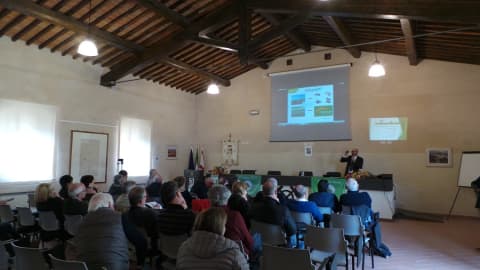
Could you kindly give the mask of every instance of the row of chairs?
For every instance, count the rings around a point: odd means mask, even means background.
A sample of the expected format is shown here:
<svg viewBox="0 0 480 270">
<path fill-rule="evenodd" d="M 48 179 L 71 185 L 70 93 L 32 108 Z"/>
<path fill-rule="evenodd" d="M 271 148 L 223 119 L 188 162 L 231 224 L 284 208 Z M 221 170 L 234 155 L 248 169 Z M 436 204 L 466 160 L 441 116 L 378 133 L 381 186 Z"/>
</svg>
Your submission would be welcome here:
<svg viewBox="0 0 480 270">
<path fill-rule="evenodd" d="M 364 248 L 365 243 L 368 243 L 368 239 L 360 217 L 356 215 L 342 215 L 332 214 L 329 228 L 316 227 L 307 224 L 304 233 L 304 242 L 306 247 L 311 251 L 309 254 L 311 261 L 321 266 L 320 269 L 328 264 L 339 265 L 345 266 L 348 270 L 349 264 L 348 256 L 351 256 L 351 267 L 355 270 L 355 256 L 357 259 L 357 267 L 361 261 L 363 270 L 365 265 Z M 285 234 L 280 226 L 259 222 L 251 220 L 251 232 L 261 234 L 263 244 L 274 246 L 286 246 Z M 293 257 L 287 256 L 278 256 L 281 254 L 276 254 L 274 258 L 278 260 L 285 257 L 287 261 L 283 262 L 279 261 L 275 262 L 269 262 L 268 264 L 278 265 L 277 269 L 288 269 L 284 266 L 297 266 L 297 263 L 302 264 L 300 260 L 294 264 Z M 374 268 L 374 263 L 373 250 L 371 245 L 367 244 L 368 251 L 372 261 L 372 268 Z M 298 252 L 306 253 L 300 249 L 288 249 L 290 254 Z M 270 260 L 271 257 L 264 252 L 264 256 L 263 260 Z M 281 253 L 280 248 L 275 248 L 273 252 Z M 350 243 L 345 240 L 346 238 L 351 239 Z M 302 259 L 306 256 L 297 255 Z M 308 268 L 297 268 L 300 269 L 310 269 Z M 268 270 L 274 268 L 264 268 Z"/>
<path fill-rule="evenodd" d="M 232 169 L 234 170 L 230 170 L 230 174 L 255 174 L 256 170 L 240 170 Z M 325 177 L 341 177 L 341 173 L 339 172 L 327 172 L 322 176 Z M 267 170 L 267 175 L 274 176 L 280 176 L 282 175 L 281 171 L 269 170 L 268 172 Z M 299 171 L 298 175 L 301 176 L 313 176 L 313 172 L 311 171 Z"/>
</svg>

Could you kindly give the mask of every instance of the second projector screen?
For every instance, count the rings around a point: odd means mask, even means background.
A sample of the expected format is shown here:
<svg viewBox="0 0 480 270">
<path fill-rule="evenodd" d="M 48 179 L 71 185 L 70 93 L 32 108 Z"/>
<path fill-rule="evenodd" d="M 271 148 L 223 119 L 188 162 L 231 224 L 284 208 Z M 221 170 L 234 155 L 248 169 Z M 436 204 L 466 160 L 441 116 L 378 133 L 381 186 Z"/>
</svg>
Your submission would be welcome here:
<svg viewBox="0 0 480 270">
<path fill-rule="evenodd" d="M 272 110 L 271 133 L 271 141 L 303 141 L 326 140 L 351 140 L 349 113 L 349 93 L 348 89 L 349 65 L 343 65 L 334 67 L 292 72 L 272 74 Z"/>
</svg>

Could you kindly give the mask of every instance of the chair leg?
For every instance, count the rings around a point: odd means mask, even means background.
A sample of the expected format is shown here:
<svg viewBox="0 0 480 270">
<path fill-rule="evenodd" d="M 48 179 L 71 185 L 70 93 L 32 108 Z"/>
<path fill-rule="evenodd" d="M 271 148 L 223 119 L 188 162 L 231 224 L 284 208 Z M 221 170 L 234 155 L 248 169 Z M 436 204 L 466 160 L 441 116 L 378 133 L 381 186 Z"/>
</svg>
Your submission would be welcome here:
<svg viewBox="0 0 480 270">
<path fill-rule="evenodd" d="M 369 248 L 371 259 L 371 267 L 373 270 L 374 266 L 374 255 L 372 246 L 369 246 Z"/>
</svg>

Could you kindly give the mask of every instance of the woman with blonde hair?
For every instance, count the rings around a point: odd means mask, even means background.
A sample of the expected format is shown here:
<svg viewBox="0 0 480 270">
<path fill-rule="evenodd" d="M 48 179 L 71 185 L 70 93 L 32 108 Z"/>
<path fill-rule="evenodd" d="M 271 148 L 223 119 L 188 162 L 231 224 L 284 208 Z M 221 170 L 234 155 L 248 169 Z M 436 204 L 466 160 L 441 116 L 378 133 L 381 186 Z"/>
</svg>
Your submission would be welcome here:
<svg viewBox="0 0 480 270">
<path fill-rule="evenodd" d="M 248 200 L 248 196 L 247 192 L 248 188 L 248 184 L 247 183 L 238 181 L 233 184 L 232 190 L 232 194 L 230 197 L 228 201 L 228 205 L 229 209 L 239 211 L 242 216 L 248 229 L 250 229 L 250 220 L 248 216 L 248 212 L 250 208 L 250 206 Z"/>
<path fill-rule="evenodd" d="M 227 220 L 227 216 L 223 208 L 212 207 L 198 214 L 195 220 L 192 237 L 185 241 L 181 246 L 178 252 L 176 268 L 180 270 L 201 269 L 224 270 L 236 269 L 243 270 L 249 270 L 249 265 L 245 256 L 241 251 L 238 243 L 224 237 L 225 227 Z"/>
<path fill-rule="evenodd" d="M 36 188 L 34 196 L 36 207 L 38 211 L 54 211 L 55 215 L 59 221 L 60 225 L 63 225 L 64 218 L 63 211 L 63 200 L 57 194 L 53 188 L 50 183 L 40 183 Z"/>
</svg>

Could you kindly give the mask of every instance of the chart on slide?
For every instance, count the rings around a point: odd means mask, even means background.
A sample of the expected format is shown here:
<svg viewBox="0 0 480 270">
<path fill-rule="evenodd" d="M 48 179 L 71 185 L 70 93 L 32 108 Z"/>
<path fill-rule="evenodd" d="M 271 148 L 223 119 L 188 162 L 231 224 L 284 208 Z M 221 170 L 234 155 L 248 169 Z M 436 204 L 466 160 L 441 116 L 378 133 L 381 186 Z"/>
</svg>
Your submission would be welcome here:
<svg viewBox="0 0 480 270">
<path fill-rule="evenodd" d="M 287 122 L 289 124 L 302 124 L 304 125 L 318 123 L 329 123 L 334 122 L 334 86 L 330 84 L 328 85 L 323 85 L 299 88 L 288 89 L 288 104 L 287 115 L 288 113 Z"/>
</svg>

